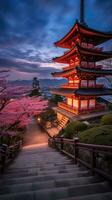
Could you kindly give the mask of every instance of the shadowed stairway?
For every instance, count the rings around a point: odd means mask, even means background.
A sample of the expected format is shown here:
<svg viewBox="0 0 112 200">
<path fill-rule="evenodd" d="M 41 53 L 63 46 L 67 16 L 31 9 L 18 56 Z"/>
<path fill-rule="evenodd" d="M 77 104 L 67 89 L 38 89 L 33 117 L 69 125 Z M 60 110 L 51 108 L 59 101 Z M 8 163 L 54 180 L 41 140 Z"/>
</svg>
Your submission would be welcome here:
<svg viewBox="0 0 112 200">
<path fill-rule="evenodd" d="M 54 200 L 58 199 L 63 200 L 112 200 L 112 189 L 107 181 L 95 176 L 92 176 L 90 172 L 85 168 L 74 165 L 71 160 L 66 157 L 55 150 L 49 147 L 48 147 L 47 143 L 41 141 L 41 143 L 32 145 L 32 142 L 27 144 L 11 166 L 7 169 L 5 175 L 1 176 L 0 183 L 0 200 L 27 200 L 25 199 L 32 200 Z M 45 138 L 47 137 L 45 134 Z"/>
</svg>

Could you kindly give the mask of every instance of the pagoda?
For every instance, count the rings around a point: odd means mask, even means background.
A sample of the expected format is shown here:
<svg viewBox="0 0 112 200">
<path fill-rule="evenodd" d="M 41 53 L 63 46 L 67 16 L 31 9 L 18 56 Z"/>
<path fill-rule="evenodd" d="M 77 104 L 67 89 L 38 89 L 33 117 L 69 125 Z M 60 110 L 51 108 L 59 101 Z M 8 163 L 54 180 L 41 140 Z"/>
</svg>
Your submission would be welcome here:
<svg viewBox="0 0 112 200">
<path fill-rule="evenodd" d="M 79 115 L 104 111 L 106 110 L 106 105 L 97 103 L 97 97 L 104 95 L 112 95 L 112 89 L 104 88 L 103 84 L 97 84 L 96 79 L 99 77 L 109 76 L 112 75 L 112 70 L 104 69 L 102 65 L 97 63 L 98 62 L 107 59 L 112 58 L 112 51 L 103 51 L 103 48 L 97 46 L 111 39 L 112 39 L 112 33 L 107 33 L 92 29 L 85 24 L 84 19 L 84 0 L 81 3 L 81 11 L 80 22 L 76 20 L 76 22 L 70 31 L 60 40 L 55 43 L 55 46 L 63 48 L 68 49 L 62 56 L 54 58 L 53 61 L 60 63 L 67 64 L 67 66 L 62 68 L 62 72 L 56 72 L 52 73 L 53 77 L 61 77 L 67 79 L 67 83 L 60 86 L 60 88 L 56 88 L 52 89 L 51 93 L 64 96 L 64 101 L 58 104 L 58 108 L 62 111 L 62 110 L 73 114 L 74 115 Z"/>
</svg>

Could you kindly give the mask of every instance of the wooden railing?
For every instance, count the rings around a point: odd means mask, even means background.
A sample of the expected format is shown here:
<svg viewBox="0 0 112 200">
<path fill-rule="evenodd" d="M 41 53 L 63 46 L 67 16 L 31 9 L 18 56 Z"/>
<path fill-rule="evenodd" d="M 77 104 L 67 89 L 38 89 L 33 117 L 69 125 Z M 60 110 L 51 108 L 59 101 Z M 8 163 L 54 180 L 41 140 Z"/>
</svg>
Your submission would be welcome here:
<svg viewBox="0 0 112 200">
<path fill-rule="evenodd" d="M 79 84 L 75 83 L 73 84 L 67 83 L 69 84 L 63 84 L 62 83 L 61 88 L 69 88 L 78 89 L 79 88 Z"/>
<path fill-rule="evenodd" d="M 53 138 L 49 138 L 49 146 L 55 148 L 61 152 L 65 154 L 74 160 L 75 164 L 80 163 L 91 169 L 91 170 L 93 174 L 96 173 L 100 174 L 100 175 L 109 180 L 112 181 L 112 146 L 98 145 L 90 144 L 80 143 L 78 138 L 74 139 L 75 140 L 71 139 L 59 138 L 55 137 Z"/>
<path fill-rule="evenodd" d="M 21 149 L 22 147 L 22 142 L 21 140 L 19 141 L 14 145 L 10 146 L 8 146 L 4 144 L 0 146 L 0 173 L 3 173 L 5 168 L 6 168 L 9 163 L 13 160 Z"/>
<path fill-rule="evenodd" d="M 63 102 L 59 102 L 58 105 L 59 108 L 65 109 L 65 110 L 74 114 L 77 114 L 78 112 L 79 111 L 74 108 L 70 106 Z"/>
<path fill-rule="evenodd" d="M 88 108 L 90 109 L 84 108 L 85 109 L 82 108 L 78 110 L 77 108 L 67 105 L 67 103 L 65 102 L 59 102 L 58 105 L 59 108 L 65 109 L 65 110 L 74 114 L 80 113 L 78 114 L 82 113 L 86 113 L 85 114 L 92 112 L 98 112 L 106 110 L 106 105 L 104 103 L 100 103 L 98 104 L 97 102 L 96 107 L 97 108 L 92 107 L 94 108 Z"/>
</svg>

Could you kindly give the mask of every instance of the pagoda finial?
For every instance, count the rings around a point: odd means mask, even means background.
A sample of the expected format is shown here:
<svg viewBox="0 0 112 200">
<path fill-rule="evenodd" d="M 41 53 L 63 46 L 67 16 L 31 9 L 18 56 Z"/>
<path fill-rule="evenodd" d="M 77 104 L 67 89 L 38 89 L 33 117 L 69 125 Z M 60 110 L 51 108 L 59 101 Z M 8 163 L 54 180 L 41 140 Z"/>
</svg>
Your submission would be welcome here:
<svg viewBox="0 0 112 200">
<path fill-rule="evenodd" d="M 84 21 L 84 0 L 80 0 L 80 23 L 82 24 L 86 23 Z"/>
</svg>

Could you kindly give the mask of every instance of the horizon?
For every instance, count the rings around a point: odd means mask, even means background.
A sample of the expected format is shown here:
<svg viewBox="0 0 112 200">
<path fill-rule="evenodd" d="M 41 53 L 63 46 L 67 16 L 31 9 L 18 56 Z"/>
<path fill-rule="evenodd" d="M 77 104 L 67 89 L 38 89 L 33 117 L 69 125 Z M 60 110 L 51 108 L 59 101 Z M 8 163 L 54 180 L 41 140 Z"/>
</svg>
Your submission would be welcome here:
<svg viewBox="0 0 112 200">
<path fill-rule="evenodd" d="M 74 1 L 74 0 L 67 1 L 63 0 L 27 0 L 1 0 L 0 15 L 0 28 L 1 32 L 0 41 L 0 69 L 10 69 L 10 76 L 7 78 L 10 80 L 32 80 L 36 76 L 40 79 L 52 79 L 51 74 L 52 72 L 60 70 L 63 65 L 61 64 L 57 64 L 52 62 L 52 58 L 57 56 L 62 55 L 65 50 L 60 48 L 55 48 L 53 43 L 60 39 L 71 29 L 79 15 L 80 6 L 79 5 L 79 0 Z M 102 31 L 107 32 L 112 30 L 112 23 L 111 25 L 112 17 L 112 0 L 85 0 L 85 20 L 86 24 L 92 28 Z M 107 50 L 111 50 L 112 48 L 111 42 L 110 41 L 104 44 L 104 48 Z"/>
</svg>

